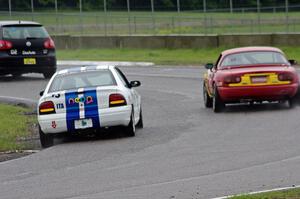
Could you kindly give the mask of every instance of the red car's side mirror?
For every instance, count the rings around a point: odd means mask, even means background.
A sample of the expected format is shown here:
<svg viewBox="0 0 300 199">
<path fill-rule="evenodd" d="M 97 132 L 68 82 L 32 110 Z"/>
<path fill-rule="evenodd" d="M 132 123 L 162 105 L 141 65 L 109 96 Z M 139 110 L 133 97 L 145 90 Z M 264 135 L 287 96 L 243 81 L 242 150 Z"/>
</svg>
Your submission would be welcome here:
<svg viewBox="0 0 300 199">
<path fill-rule="evenodd" d="M 214 66 L 215 65 L 211 63 L 207 63 L 205 66 L 205 68 L 211 70 Z"/>
<path fill-rule="evenodd" d="M 289 63 L 292 65 L 297 65 L 297 61 L 295 60 L 289 60 Z"/>
</svg>

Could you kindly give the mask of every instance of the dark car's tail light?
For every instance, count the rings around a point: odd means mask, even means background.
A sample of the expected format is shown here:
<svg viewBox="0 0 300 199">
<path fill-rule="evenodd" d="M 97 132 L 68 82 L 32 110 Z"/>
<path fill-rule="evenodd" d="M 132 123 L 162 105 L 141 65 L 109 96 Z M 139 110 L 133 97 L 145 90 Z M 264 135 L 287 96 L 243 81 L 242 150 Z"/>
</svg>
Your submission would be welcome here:
<svg viewBox="0 0 300 199">
<path fill-rule="evenodd" d="M 281 73 L 279 74 L 278 75 L 278 80 L 281 81 L 293 81 L 293 75 L 289 73 Z"/>
<path fill-rule="evenodd" d="M 12 48 L 12 43 L 9 41 L 4 40 L 0 40 L 0 50 L 8 50 Z"/>
<path fill-rule="evenodd" d="M 240 83 L 241 81 L 241 77 L 239 76 L 235 76 L 231 75 L 233 76 L 226 76 L 224 79 L 224 83 L 227 84 L 236 83 Z"/>
<path fill-rule="evenodd" d="M 53 40 L 50 38 L 48 38 L 44 43 L 44 47 L 47 49 L 54 49 L 55 48 L 55 44 Z"/>
<path fill-rule="evenodd" d="M 49 114 L 55 113 L 55 107 L 53 102 L 51 101 L 46 101 L 42 103 L 41 103 L 39 107 L 39 113 L 40 115 Z"/>
<path fill-rule="evenodd" d="M 109 97 L 109 107 L 113 107 L 127 105 L 126 99 L 125 99 L 123 95 L 119 94 L 111 94 Z"/>
</svg>

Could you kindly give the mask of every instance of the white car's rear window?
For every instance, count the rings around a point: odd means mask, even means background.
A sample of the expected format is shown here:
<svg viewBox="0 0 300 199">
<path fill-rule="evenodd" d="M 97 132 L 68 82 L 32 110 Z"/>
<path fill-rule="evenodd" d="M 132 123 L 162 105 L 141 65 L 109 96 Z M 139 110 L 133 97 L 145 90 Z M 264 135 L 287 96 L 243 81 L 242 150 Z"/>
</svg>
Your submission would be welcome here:
<svg viewBox="0 0 300 199">
<path fill-rule="evenodd" d="M 265 64 L 288 64 L 288 62 L 284 56 L 281 53 L 269 51 L 255 51 L 253 52 L 249 52 L 237 53 L 229 55 L 226 56 L 222 62 L 221 67 L 234 66 L 248 65 Z"/>
<path fill-rule="evenodd" d="M 100 70 L 98 71 L 92 71 L 76 73 L 71 73 L 67 74 L 57 75 L 53 81 L 50 87 L 49 92 L 54 92 L 58 91 L 74 89 L 91 87 L 106 86 L 110 86 L 117 85 L 115 79 L 112 74 L 109 70 Z"/>
<path fill-rule="evenodd" d="M 19 39 L 36 38 L 49 38 L 49 34 L 47 32 L 44 27 L 40 26 L 6 26 L 8 27 L 3 27 L 3 38 L 6 39 Z"/>
</svg>

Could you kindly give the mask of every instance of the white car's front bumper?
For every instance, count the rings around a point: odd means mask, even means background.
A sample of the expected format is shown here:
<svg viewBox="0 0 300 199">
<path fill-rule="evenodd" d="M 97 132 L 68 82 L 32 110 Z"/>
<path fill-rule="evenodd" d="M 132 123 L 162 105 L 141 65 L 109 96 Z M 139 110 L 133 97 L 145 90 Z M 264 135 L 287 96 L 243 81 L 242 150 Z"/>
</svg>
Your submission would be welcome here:
<svg viewBox="0 0 300 199">
<path fill-rule="evenodd" d="M 124 126 L 128 125 L 130 121 L 131 111 L 132 109 L 130 104 L 126 106 L 115 107 L 111 108 L 101 109 L 98 110 L 99 114 L 100 127 Z M 38 121 L 42 131 L 47 134 L 48 133 L 61 133 L 68 132 L 67 121 L 66 113 L 62 113 L 58 114 L 38 115 Z"/>
</svg>

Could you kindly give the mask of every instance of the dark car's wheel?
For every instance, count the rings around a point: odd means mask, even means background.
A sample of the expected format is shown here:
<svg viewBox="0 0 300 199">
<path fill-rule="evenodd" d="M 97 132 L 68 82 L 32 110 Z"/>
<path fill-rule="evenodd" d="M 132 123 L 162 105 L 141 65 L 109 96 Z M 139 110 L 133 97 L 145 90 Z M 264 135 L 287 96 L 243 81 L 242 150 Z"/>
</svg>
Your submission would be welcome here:
<svg viewBox="0 0 300 199">
<path fill-rule="evenodd" d="M 22 75 L 22 73 L 13 73 L 12 76 L 14 79 L 17 79 L 21 77 Z"/>
<path fill-rule="evenodd" d="M 138 122 L 136 126 L 136 127 L 141 128 L 143 128 L 143 121 L 142 108 L 140 108 L 140 117 Z"/>
<path fill-rule="evenodd" d="M 129 124 L 127 124 L 129 125 L 125 127 L 125 131 L 126 135 L 130 137 L 134 137 L 135 135 L 136 127 L 135 129 L 134 118 L 134 111 L 132 108 L 132 111 Z"/>
<path fill-rule="evenodd" d="M 53 135 L 49 134 L 45 134 L 41 129 L 39 125 L 39 132 L 41 145 L 44 149 L 45 148 L 53 146 L 54 140 L 54 139 Z"/>
<path fill-rule="evenodd" d="M 44 72 L 43 73 L 44 78 L 49 79 L 51 78 L 56 71 L 55 69 L 51 70 L 48 70 Z"/>
<path fill-rule="evenodd" d="M 205 83 L 203 83 L 203 96 L 204 104 L 206 108 L 211 108 L 213 105 L 213 100 L 209 95 L 206 88 Z"/>
<path fill-rule="evenodd" d="M 213 103 L 213 111 L 216 113 L 220 112 L 224 109 L 225 105 L 220 98 L 217 88 L 215 86 L 214 90 Z"/>
</svg>

